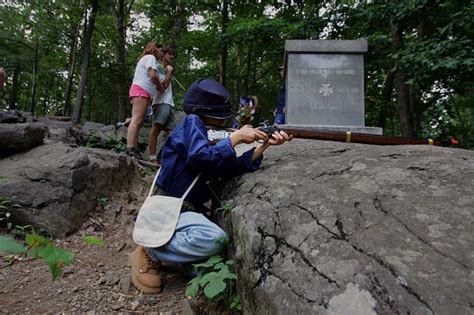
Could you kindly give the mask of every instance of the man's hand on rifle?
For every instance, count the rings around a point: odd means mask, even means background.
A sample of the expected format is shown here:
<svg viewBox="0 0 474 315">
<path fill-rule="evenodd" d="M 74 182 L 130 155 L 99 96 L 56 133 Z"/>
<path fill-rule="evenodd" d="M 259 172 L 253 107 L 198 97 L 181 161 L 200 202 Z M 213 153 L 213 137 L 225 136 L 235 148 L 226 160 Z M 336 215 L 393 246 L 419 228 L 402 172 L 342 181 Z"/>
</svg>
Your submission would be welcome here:
<svg viewBox="0 0 474 315">
<path fill-rule="evenodd" d="M 276 131 L 270 136 L 269 137 L 267 143 L 270 145 L 280 145 L 287 141 L 291 141 L 293 138 L 293 136 L 287 134 L 286 132 L 282 131 Z"/>
<path fill-rule="evenodd" d="M 233 148 L 234 147 L 240 143 L 244 143 L 249 144 L 259 140 L 267 141 L 268 137 L 266 133 L 260 130 L 254 128 L 250 125 L 244 125 L 244 126 L 232 133 L 230 136 Z"/>
<path fill-rule="evenodd" d="M 283 144 L 284 142 L 291 141 L 293 137 L 292 135 L 288 135 L 285 131 L 277 130 L 270 134 L 257 128 L 254 128 L 250 125 L 246 125 L 235 131 L 229 136 L 233 147 L 240 143 L 244 143 L 249 144 L 258 141 L 262 143 L 256 147 L 252 155 L 251 160 L 254 161 L 260 157 L 266 149 L 270 146 L 274 146 Z"/>
</svg>

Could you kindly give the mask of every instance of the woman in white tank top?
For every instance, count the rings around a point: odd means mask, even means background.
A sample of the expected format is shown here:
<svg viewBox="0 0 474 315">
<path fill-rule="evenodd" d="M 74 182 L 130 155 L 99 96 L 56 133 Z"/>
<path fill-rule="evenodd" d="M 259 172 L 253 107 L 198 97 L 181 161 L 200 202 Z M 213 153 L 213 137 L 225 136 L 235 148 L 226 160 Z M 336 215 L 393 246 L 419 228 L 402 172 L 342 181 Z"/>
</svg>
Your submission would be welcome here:
<svg viewBox="0 0 474 315">
<path fill-rule="evenodd" d="M 129 98 L 132 108 L 132 115 L 130 123 L 128 127 L 127 136 L 127 154 L 136 158 L 142 158 L 138 148 L 138 139 L 139 133 L 143 125 L 144 119 L 149 103 L 157 93 L 165 91 L 158 77 L 157 64 L 157 60 L 161 59 L 163 55 L 162 50 L 162 46 L 153 41 L 147 44 L 138 61 L 133 80 L 129 93 Z"/>
</svg>

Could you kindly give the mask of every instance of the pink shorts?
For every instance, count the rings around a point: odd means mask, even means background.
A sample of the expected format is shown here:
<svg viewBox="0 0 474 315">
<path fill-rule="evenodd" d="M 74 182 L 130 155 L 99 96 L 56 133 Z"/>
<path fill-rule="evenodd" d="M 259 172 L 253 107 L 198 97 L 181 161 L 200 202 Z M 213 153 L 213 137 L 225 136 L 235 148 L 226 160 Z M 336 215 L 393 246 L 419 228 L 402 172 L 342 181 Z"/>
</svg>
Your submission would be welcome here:
<svg viewBox="0 0 474 315">
<path fill-rule="evenodd" d="M 129 100 L 130 100 L 135 97 L 143 97 L 149 100 L 151 100 L 151 97 L 146 90 L 145 90 L 139 86 L 134 84 L 132 84 L 129 91 Z"/>
</svg>

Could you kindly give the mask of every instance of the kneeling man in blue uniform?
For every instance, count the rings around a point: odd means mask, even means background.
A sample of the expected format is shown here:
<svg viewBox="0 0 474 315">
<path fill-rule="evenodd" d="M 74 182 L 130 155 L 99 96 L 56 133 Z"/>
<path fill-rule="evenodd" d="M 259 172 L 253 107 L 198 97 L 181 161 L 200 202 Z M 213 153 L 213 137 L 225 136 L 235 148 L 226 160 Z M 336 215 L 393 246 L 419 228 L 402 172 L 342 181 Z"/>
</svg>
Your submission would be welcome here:
<svg viewBox="0 0 474 315">
<path fill-rule="evenodd" d="M 181 198 L 196 177 L 200 174 L 199 179 L 185 198 L 174 233 L 171 238 L 165 245 L 155 248 L 146 248 L 139 245 L 132 255 L 132 282 L 143 293 L 158 293 L 161 288 L 161 280 L 157 269 L 162 265 L 173 267 L 187 274 L 192 274 L 192 264 L 204 261 L 209 257 L 217 254 L 222 250 L 223 242 L 227 237 L 226 233 L 203 214 L 204 204 L 210 200 L 211 194 L 206 182 L 223 178 L 229 178 L 257 170 L 262 162 L 264 152 L 268 147 L 281 144 L 292 139 L 286 133 L 279 131 L 268 137 L 266 133 L 247 125 L 237 130 L 224 139 L 213 145 L 209 143 L 206 126 L 214 126 L 223 127 L 226 119 L 231 115 L 230 96 L 226 88 L 212 79 L 201 79 L 194 82 L 184 94 L 184 110 L 187 116 L 173 131 L 164 144 L 161 160 L 161 169 L 156 182 L 159 194 Z M 233 147 L 242 143 L 249 144 L 261 139 L 260 144 L 238 157 Z"/>
</svg>

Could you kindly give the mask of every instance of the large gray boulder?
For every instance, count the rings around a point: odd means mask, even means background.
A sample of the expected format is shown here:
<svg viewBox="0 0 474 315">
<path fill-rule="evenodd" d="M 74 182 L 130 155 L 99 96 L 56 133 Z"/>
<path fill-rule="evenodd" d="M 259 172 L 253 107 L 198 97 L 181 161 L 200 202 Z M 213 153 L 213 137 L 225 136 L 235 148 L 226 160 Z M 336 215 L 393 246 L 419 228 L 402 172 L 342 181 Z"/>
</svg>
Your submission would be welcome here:
<svg viewBox="0 0 474 315">
<path fill-rule="evenodd" d="M 228 202 L 235 206 L 230 215 L 231 226 L 229 233 L 233 238 L 234 247 L 231 252 L 238 262 L 243 300 L 244 313 L 253 314 L 434 314 L 472 314 L 474 302 L 474 151 L 428 146 L 381 146 L 305 140 L 295 140 L 286 145 L 269 149 L 261 169 L 254 173 L 248 174 L 227 185 Z"/>
<path fill-rule="evenodd" d="M 0 123 L 23 123 L 27 122 L 27 118 L 24 114 L 24 113 L 17 110 L 6 110 L 2 112 L 0 112 Z"/>
<path fill-rule="evenodd" d="M 92 134 L 93 133 L 104 141 L 105 141 L 110 138 L 116 138 L 116 127 L 112 125 L 106 125 L 98 123 L 88 121 L 83 124 L 82 129 L 86 136 L 88 136 Z"/>
<path fill-rule="evenodd" d="M 61 121 L 44 117 L 40 117 L 35 120 L 39 123 L 43 124 L 48 127 L 47 139 L 51 141 L 58 142 L 63 142 L 69 144 L 81 144 L 84 140 L 84 136 L 80 128 L 74 126 L 74 124 L 70 121 Z"/>
<path fill-rule="evenodd" d="M 48 130 L 44 125 L 35 123 L 15 123 L 11 124 L 0 124 L 0 158 L 8 156 L 18 152 L 24 151 L 39 145 L 43 144 L 43 140 Z"/>
<path fill-rule="evenodd" d="M 47 229 L 56 235 L 61 236 L 74 231 L 86 220 L 89 212 L 95 209 L 97 202 L 97 198 L 107 196 L 113 192 L 129 189 L 136 173 L 135 167 L 130 158 L 107 150 L 68 146 L 62 143 L 50 143 L 33 149 L 27 152 L 18 154 L 0 160 L 0 173 L 2 177 L 0 184 L 0 198 L 9 199 L 14 205 L 12 209 L 12 220 L 17 224 L 29 224 Z"/>
</svg>

